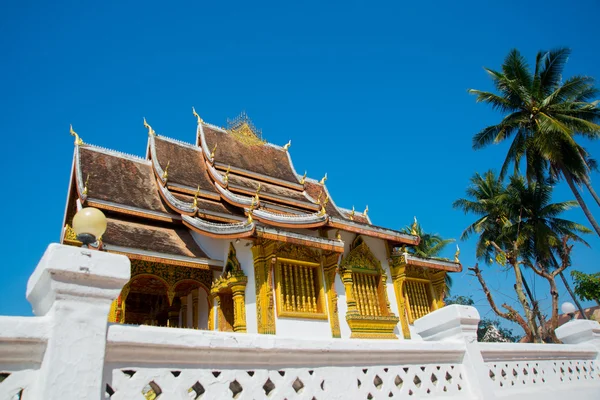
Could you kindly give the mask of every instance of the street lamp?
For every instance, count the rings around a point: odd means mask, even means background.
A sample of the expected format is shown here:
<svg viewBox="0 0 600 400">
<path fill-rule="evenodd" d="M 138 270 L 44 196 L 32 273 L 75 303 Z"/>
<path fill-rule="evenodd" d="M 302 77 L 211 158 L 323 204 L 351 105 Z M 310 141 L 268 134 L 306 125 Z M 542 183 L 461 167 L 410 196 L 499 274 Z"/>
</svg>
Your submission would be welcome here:
<svg viewBox="0 0 600 400">
<path fill-rule="evenodd" d="M 567 314 L 571 317 L 570 320 L 571 321 L 575 319 L 576 308 L 575 307 L 572 303 L 568 302 L 564 302 L 561 306 L 561 311 L 566 314 Z"/>
<path fill-rule="evenodd" d="M 86 207 L 77 212 L 74 216 L 72 226 L 79 241 L 89 248 L 90 244 L 95 242 L 105 233 L 107 226 L 107 221 L 105 215 L 98 209 L 90 207 Z"/>
</svg>

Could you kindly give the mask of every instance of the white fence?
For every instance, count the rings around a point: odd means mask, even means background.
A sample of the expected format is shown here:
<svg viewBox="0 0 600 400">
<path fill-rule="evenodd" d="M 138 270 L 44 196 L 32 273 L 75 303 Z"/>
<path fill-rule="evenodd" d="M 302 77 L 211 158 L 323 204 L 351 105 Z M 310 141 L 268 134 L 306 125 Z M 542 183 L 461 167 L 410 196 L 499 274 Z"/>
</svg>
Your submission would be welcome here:
<svg viewBox="0 0 600 400">
<path fill-rule="evenodd" d="M 556 331 L 565 344 L 555 345 L 476 343 L 476 331 L 479 315 L 473 307 L 448 306 L 416 321 L 414 325 L 424 341 L 287 339 L 268 335 L 223 333 L 185 329 L 106 324 L 110 304 L 129 278 L 129 262 L 126 257 L 60 245 L 51 245 L 29 281 L 27 295 L 37 317 L 0 317 L 0 399 L 142 399 L 342 399 L 437 398 L 458 399 L 562 399 L 566 396 L 576 396 L 577 400 L 600 399 L 600 324 L 589 321 L 571 321 Z"/>
</svg>

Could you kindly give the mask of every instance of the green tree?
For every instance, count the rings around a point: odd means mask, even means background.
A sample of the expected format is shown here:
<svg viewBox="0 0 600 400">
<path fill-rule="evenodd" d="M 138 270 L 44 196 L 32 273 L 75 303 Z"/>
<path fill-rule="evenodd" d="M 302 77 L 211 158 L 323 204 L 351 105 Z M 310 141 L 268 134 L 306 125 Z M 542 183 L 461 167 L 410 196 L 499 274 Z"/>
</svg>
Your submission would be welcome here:
<svg viewBox="0 0 600 400">
<path fill-rule="evenodd" d="M 488 104 L 505 115 L 500 123 L 484 128 L 473 137 L 473 148 L 477 150 L 513 138 L 499 176 L 505 176 L 510 166 L 514 166 L 515 172 L 519 171 L 521 162 L 525 161 L 527 181 L 542 180 L 547 176 L 557 179 L 564 177 L 583 211 L 598 235 L 600 235 L 600 228 L 577 189 L 577 184 L 585 184 L 600 206 L 600 200 L 591 186 L 589 173 L 597 165 L 584 148 L 576 141 L 577 136 L 596 140 L 600 135 L 600 111 L 597 101 L 590 101 L 598 94 L 593 78 L 585 76 L 576 76 L 563 80 L 562 74 L 570 53 L 568 48 L 560 48 L 555 50 L 538 52 L 533 73 L 525 59 L 516 49 L 509 52 L 500 71 L 485 69 L 494 83 L 497 93 L 470 89 L 469 92 L 477 96 L 477 101 Z"/>
<path fill-rule="evenodd" d="M 585 300 L 593 300 L 600 306 L 600 273 L 587 274 L 575 270 L 570 272 L 575 282 L 575 293 L 581 298 Z"/>
<path fill-rule="evenodd" d="M 402 232 L 409 234 L 415 234 L 419 236 L 420 240 L 418 245 L 410 247 L 407 250 L 409 253 L 418 257 L 427 258 L 439 258 L 444 249 L 451 243 L 455 241 L 454 239 L 443 239 L 439 234 L 435 233 L 434 234 L 425 232 L 420 224 L 415 219 L 415 223 L 410 226 L 403 228 Z M 445 273 L 445 279 L 446 287 L 445 291 L 446 295 L 449 295 L 452 284 L 452 279 L 449 273 Z"/>
<path fill-rule="evenodd" d="M 471 184 L 467 190 L 467 197 L 454 201 L 454 207 L 476 215 L 477 219 L 464 230 L 461 239 L 465 239 L 474 234 L 479 235 L 476 250 L 476 257 L 487 264 L 497 263 L 514 272 L 516 294 L 525 314 L 524 318 L 506 303 L 502 305 L 506 312 L 501 311 L 496 305 L 478 267 L 471 268 L 478 278 L 492 308 L 497 315 L 519 324 L 531 340 L 541 341 L 543 336 L 538 328 L 546 325 L 533 296 L 529 292 L 529 301 L 526 295 L 526 288 L 521 266 L 529 267 L 537 274 L 549 282 L 552 299 L 552 316 L 550 326 L 556 327 L 558 314 L 558 291 L 556 290 L 555 277 L 569 265 L 571 248 L 566 243 L 566 238 L 583 242 L 579 234 L 590 232 L 584 226 L 558 217 L 561 213 L 577 204 L 575 201 L 556 203 L 551 203 L 552 186 L 543 181 L 533 181 L 528 186 L 523 178 L 515 176 L 510 178 L 509 184 L 505 186 L 491 170 L 482 175 L 476 173 L 471 180 Z M 559 268 L 554 268 L 549 261 L 554 252 L 560 256 L 561 264 Z M 552 332 L 548 333 L 555 340 Z"/>
</svg>

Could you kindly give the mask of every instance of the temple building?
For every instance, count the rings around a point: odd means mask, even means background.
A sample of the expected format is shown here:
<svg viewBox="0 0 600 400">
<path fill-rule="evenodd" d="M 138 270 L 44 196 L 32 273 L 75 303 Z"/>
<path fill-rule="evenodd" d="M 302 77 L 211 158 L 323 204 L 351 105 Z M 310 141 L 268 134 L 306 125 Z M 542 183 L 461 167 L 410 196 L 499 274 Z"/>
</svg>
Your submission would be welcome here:
<svg viewBox="0 0 600 400">
<path fill-rule="evenodd" d="M 413 321 L 443 306 L 446 273 L 462 270 L 459 260 L 425 259 L 410 255 L 407 249 L 418 244 L 418 236 L 374 225 L 367 213 L 343 208 L 335 203 L 326 186 L 326 176 L 318 180 L 296 173 L 290 155 L 290 143 L 283 146 L 267 143 L 245 114 L 229 122 L 227 129 L 204 122 L 194 110 L 197 123 L 195 143 L 186 143 L 157 134 L 144 120 L 148 133 L 146 157 L 142 158 L 84 143 L 74 131 L 75 148 L 61 243 L 80 246 L 71 227 L 73 216 L 82 207 L 94 207 L 103 211 L 108 221 L 106 233 L 95 245 L 99 250 L 127 255 L 131 261 L 131 279 L 113 304 L 109 318 L 111 322 L 278 335 L 284 337 L 410 339 Z"/>
</svg>

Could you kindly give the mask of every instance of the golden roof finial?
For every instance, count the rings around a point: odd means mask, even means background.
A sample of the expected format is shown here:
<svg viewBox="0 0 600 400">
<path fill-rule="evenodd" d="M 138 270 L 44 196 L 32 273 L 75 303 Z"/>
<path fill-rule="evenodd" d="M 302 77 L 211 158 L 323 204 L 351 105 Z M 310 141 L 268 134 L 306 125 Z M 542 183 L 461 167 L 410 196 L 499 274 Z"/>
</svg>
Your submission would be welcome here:
<svg viewBox="0 0 600 400">
<path fill-rule="evenodd" d="M 258 204 L 260 200 L 259 198 L 259 194 L 262 188 L 260 181 L 257 188 L 254 198 L 253 203 L 255 200 L 256 204 Z"/>
<path fill-rule="evenodd" d="M 324 177 L 321 179 L 320 184 L 323 185 L 324 185 L 327 179 L 327 173 L 325 173 Z"/>
<path fill-rule="evenodd" d="M 320 204 L 321 204 L 322 191 L 321 193 L 320 191 L 317 199 L 317 203 Z"/>
<path fill-rule="evenodd" d="M 352 207 L 352 210 L 349 216 L 350 221 L 351 220 L 354 220 L 355 210 L 354 204 Z"/>
<path fill-rule="evenodd" d="M 82 194 L 83 196 L 87 196 L 88 192 L 89 175 L 88 173 L 84 184 L 84 188 Z"/>
<path fill-rule="evenodd" d="M 73 129 L 72 124 L 70 126 L 70 134 L 75 137 L 75 141 L 74 144 L 78 146 L 84 144 L 82 139 L 79 136 Z"/>
<path fill-rule="evenodd" d="M 253 223 L 252 212 L 251 208 L 248 212 L 248 214 L 247 223 L 249 224 Z"/>
<path fill-rule="evenodd" d="M 367 216 L 369 209 L 368 205 L 366 205 L 366 207 L 363 213 L 364 216 Z"/>
<path fill-rule="evenodd" d="M 300 184 L 304 185 L 305 183 L 307 172 L 306 170 L 300 181 Z"/>
<path fill-rule="evenodd" d="M 197 122 L 199 126 L 203 121 L 199 115 L 197 113 L 194 107 L 192 106 L 193 115 L 197 118 Z"/>
<path fill-rule="evenodd" d="M 196 210 L 198 207 L 198 197 L 200 193 L 200 187 L 199 184 L 196 192 L 194 196 L 193 205 L 193 206 Z"/>
<path fill-rule="evenodd" d="M 157 136 L 155 132 L 152 127 L 148 124 L 144 116 L 143 121 L 144 127 L 148 129 L 148 135 L 151 136 Z"/>
<path fill-rule="evenodd" d="M 286 151 L 288 151 L 291 145 L 291 140 L 289 140 L 289 142 L 285 145 L 284 145 L 283 149 Z"/>
<path fill-rule="evenodd" d="M 168 178 L 168 171 L 170 164 L 170 160 L 169 160 L 164 170 L 162 175 L 162 179 L 166 181 Z"/>
<path fill-rule="evenodd" d="M 456 247 L 456 251 L 454 257 L 454 262 L 456 263 L 460 263 L 459 258 L 460 253 L 460 249 L 457 243 Z"/>
<path fill-rule="evenodd" d="M 322 202 L 320 203 L 321 205 L 321 209 L 319 213 L 319 215 L 325 215 L 326 213 L 326 205 L 328 201 L 328 197 L 326 196 Z"/>
<path fill-rule="evenodd" d="M 217 144 L 216 142 L 211 152 L 210 156 L 211 160 L 214 160 L 215 154 L 217 148 Z"/>
<path fill-rule="evenodd" d="M 413 235 L 417 235 L 417 228 L 418 224 L 416 216 L 414 216 L 414 221 L 411 227 L 411 234 Z"/>
<path fill-rule="evenodd" d="M 228 184 L 229 175 L 230 169 L 230 165 L 229 165 L 225 173 L 224 180 L 226 187 Z"/>
<path fill-rule="evenodd" d="M 339 228 L 336 232 L 336 239 L 339 241 L 343 240 L 342 239 L 341 234 Z"/>
</svg>

